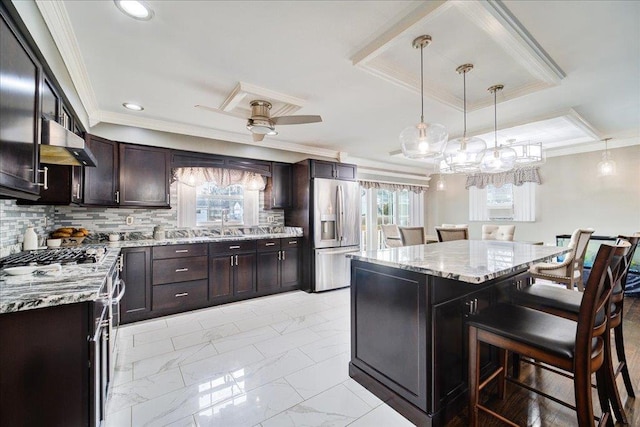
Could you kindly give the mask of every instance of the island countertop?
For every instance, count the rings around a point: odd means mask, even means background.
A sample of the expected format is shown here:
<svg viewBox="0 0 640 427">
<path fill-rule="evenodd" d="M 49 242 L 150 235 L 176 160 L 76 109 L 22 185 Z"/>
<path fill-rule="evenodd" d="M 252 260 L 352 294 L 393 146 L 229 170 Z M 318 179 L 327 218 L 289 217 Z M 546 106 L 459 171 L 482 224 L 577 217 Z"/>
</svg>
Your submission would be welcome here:
<svg viewBox="0 0 640 427">
<path fill-rule="evenodd" d="M 564 247 L 534 245 L 525 243 L 489 240 L 459 240 L 447 242 L 384 249 L 373 251 L 367 251 L 346 255 L 352 259 L 417 272 L 439 277 L 453 279 L 473 284 L 480 284 L 499 277 L 523 270 L 535 263 L 549 261 L 554 257 L 569 252 L 570 248 Z"/>
</svg>

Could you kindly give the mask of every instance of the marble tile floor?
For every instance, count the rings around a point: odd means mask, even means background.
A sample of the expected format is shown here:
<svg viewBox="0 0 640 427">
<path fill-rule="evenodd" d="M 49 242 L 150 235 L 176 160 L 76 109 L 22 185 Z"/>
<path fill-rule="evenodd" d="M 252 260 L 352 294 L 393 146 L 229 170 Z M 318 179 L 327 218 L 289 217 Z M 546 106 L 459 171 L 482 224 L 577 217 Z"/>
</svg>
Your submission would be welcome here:
<svg viewBox="0 0 640 427">
<path fill-rule="evenodd" d="M 174 426 L 261 427 L 302 426 L 401 427 L 414 425 L 347 376 L 350 354 L 349 289 L 343 289 L 317 294 L 309 294 L 299 291 L 245 301 L 123 326 L 119 329 L 116 373 L 107 404 L 106 427 Z"/>
</svg>

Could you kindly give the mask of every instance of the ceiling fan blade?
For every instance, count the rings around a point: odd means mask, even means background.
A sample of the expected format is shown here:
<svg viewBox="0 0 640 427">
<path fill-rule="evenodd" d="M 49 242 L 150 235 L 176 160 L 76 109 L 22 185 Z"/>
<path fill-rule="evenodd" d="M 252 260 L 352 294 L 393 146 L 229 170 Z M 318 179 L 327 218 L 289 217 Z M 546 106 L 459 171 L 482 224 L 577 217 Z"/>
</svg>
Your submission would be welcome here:
<svg viewBox="0 0 640 427">
<path fill-rule="evenodd" d="M 296 115 L 292 116 L 288 116 L 272 117 L 271 120 L 277 125 L 303 124 L 310 123 L 322 122 L 321 116 L 317 115 Z"/>
<path fill-rule="evenodd" d="M 193 107 L 221 114 L 233 117 L 242 119 L 246 119 L 247 118 L 243 115 L 229 112 L 216 108 L 198 104 Z"/>
<path fill-rule="evenodd" d="M 265 136 L 265 134 L 259 134 L 253 133 L 252 135 L 254 143 L 255 142 L 259 142 L 263 140 Z"/>
</svg>

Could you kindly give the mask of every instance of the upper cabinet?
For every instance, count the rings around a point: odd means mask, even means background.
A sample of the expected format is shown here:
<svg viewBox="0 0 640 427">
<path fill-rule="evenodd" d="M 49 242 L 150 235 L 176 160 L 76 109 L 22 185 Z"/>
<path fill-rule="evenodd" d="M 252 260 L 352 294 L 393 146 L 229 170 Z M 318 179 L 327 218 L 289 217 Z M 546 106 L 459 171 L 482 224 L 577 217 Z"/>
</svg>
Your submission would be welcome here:
<svg viewBox="0 0 640 427">
<path fill-rule="evenodd" d="M 268 181 L 264 194 L 265 209 L 286 209 L 291 207 L 292 193 L 292 169 L 291 164 L 273 162 L 271 168 L 271 177 Z"/>
<path fill-rule="evenodd" d="M 32 200 L 37 198 L 39 192 L 38 177 L 38 144 L 40 133 L 40 86 L 42 73 L 40 65 L 23 40 L 5 15 L 4 9 L 0 9 L 0 79 L 0 149 L 2 156 L 0 163 L 0 196 L 21 197 Z"/>
<path fill-rule="evenodd" d="M 311 178 L 325 178 L 355 181 L 357 177 L 357 166 L 352 164 L 339 163 L 319 160 L 311 160 Z"/>
<path fill-rule="evenodd" d="M 87 134 L 85 140 L 98 162 L 98 167 L 84 169 L 84 179 L 83 204 L 97 206 L 148 207 L 169 208 L 169 189 L 170 169 L 169 150 L 161 148 L 114 142 L 94 135 Z"/>
</svg>

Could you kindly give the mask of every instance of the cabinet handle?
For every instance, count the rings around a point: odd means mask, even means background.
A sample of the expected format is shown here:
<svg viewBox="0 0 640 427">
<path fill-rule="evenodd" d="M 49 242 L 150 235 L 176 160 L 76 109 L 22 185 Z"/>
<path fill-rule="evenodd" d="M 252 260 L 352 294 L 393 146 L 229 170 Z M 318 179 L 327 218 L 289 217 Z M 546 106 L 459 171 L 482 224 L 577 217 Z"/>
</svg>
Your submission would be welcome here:
<svg viewBox="0 0 640 427">
<path fill-rule="evenodd" d="M 235 266 L 238 266 L 238 255 L 235 255 Z"/>
<path fill-rule="evenodd" d="M 273 206 L 277 205 L 276 204 L 276 199 L 277 198 L 273 197 Z"/>
<path fill-rule="evenodd" d="M 230 246 L 229 249 L 240 249 L 240 246 L 238 245 L 234 245 L 236 246 Z"/>
<path fill-rule="evenodd" d="M 282 251 L 278 251 L 278 258 L 279 262 L 281 259 L 281 255 Z"/>
<path fill-rule="evenodd" d="M 120 191 L 116 191 L 115 194 L 116 203 L 120 203 Z"/>
<path fill-rule="evenodd" d="M 289 241 L 289 244 L 292 245 L 296 245 L 297 243 L 297 241 L 293 240 L 295 241 Z"/>
<path fill-rule="evenodd" d="M 77 185 L 76 183 L 76 198 L 79 199 L 80 199 L 81 190 L 81 186 L 79 182 Z"/>
<path fill-rule="evenodd" d="M 230 258 L 230 264 L 233 268 L 234 264 L 233 255 L 231 255 Z"/>
<path fill-rule="evenodd" d="M 183 297 L 188 296 L 188 292 L 185 292 L 176 294 L 175 295 L 176 298 L 181 297 Z"/>
<path fill-rule="evenodd" d="M 184 249 L 180 250 L 175 250 L 175 253 L 187 253 L 190 251 L 187 249 Z"/>
<path fill-rule="evenodd" d="M 176 269 L 175 272 L 186 272 L 190 269 L 186 268 L 178 268 L 180 269 Z"/>
<path fill-rule="evenodd" d="M 48 167 L 43 167 L 43 169 L 39 169 L 38 172 L 42 172 L 43 174 L 43 183 L 39 183 L 36 185 L 41 186 L 42 186 L 44 190 L 48 190 Z"/>
<path fill-rule="evenodd" d="M 281 260 L 284 261 L 285 259 L 285 251 L 281 251 L 282 255 Z"/>
<path fill-rule="evenodd" d="M 268 242 L 270 243 L 266 243 L 265 246 L 275 246 L 275 243 L 273 242 Z"/>
</svg>

